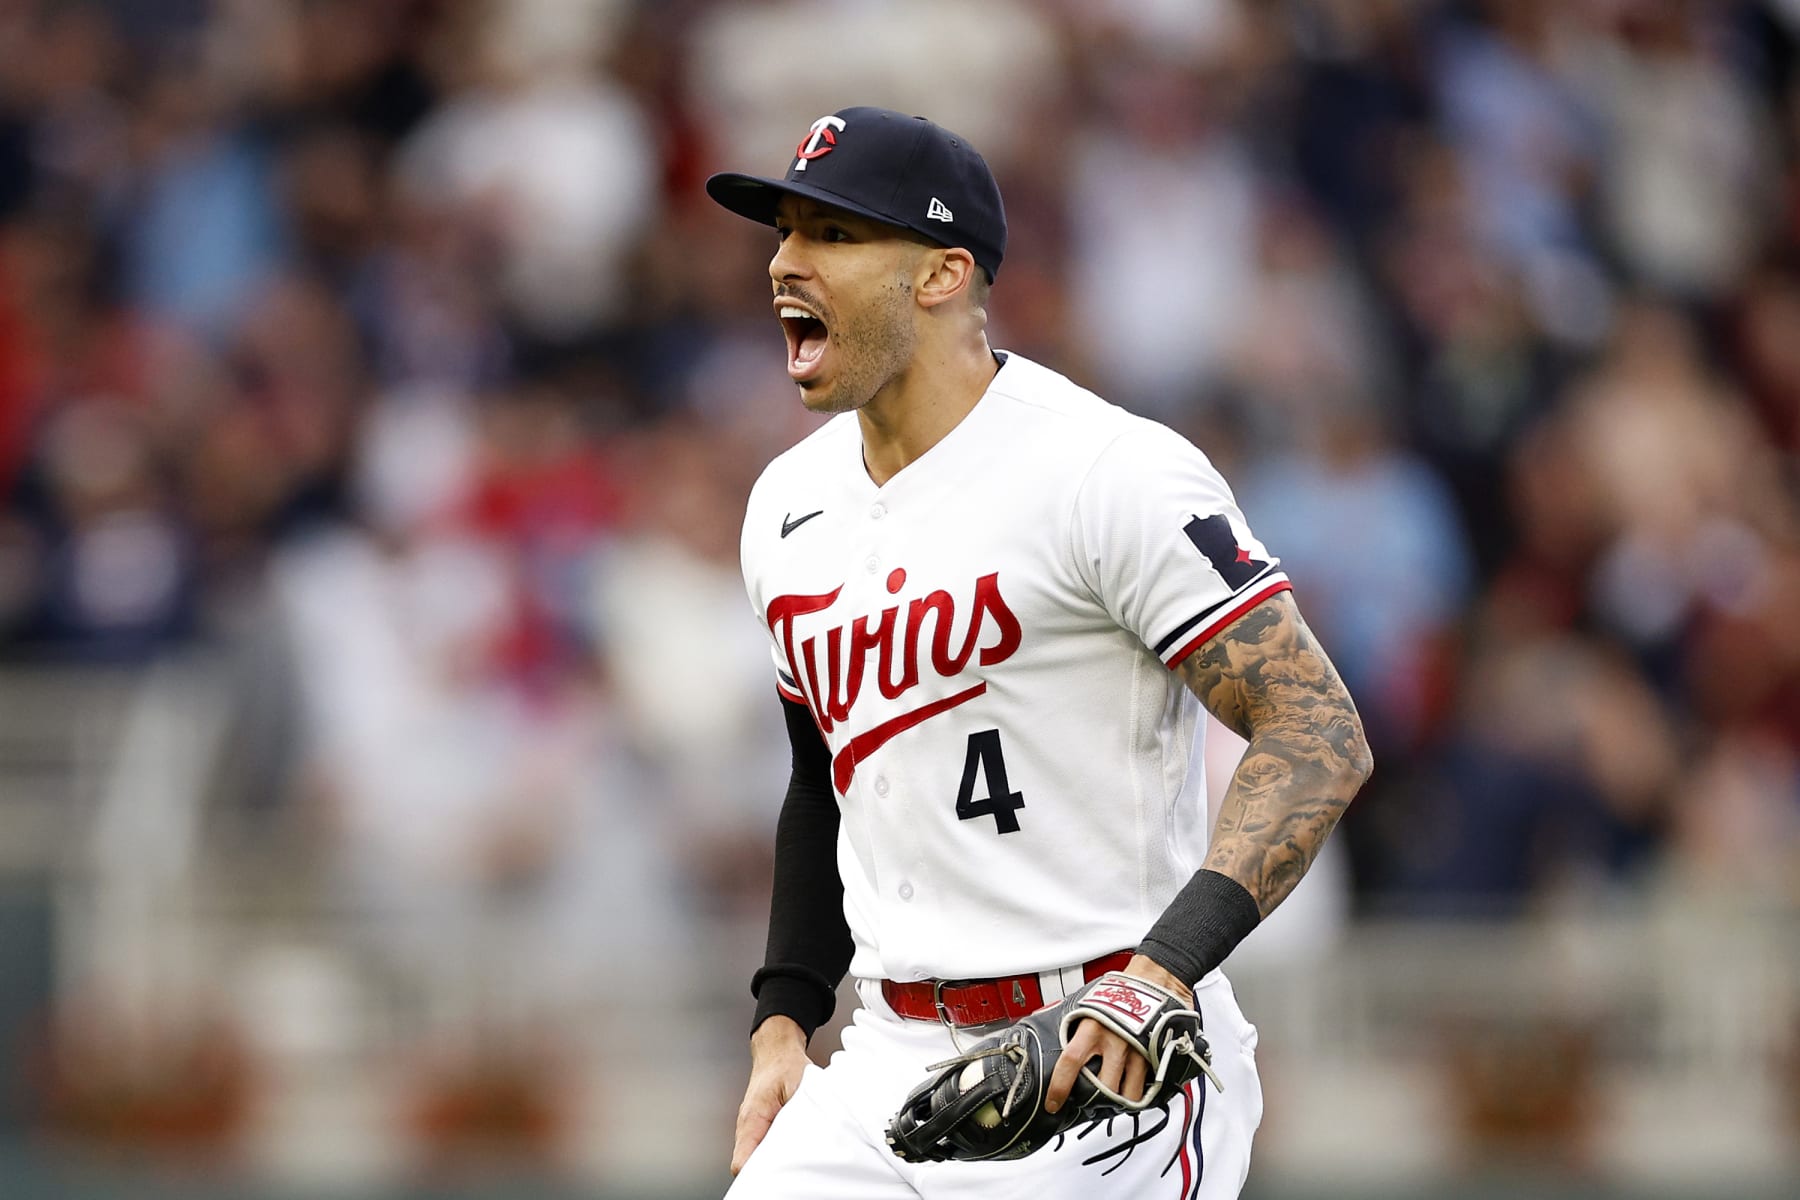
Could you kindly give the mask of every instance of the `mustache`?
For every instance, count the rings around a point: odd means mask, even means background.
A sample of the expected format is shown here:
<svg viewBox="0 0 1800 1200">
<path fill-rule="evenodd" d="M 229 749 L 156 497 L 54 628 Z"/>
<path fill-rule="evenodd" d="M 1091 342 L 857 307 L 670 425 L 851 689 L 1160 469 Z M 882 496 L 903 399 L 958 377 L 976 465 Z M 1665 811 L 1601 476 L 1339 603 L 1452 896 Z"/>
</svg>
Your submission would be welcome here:
<svg viewBox="0 0 1800 1200">
<path fill-rule="evenodd" d="M 783 284 L 776 287 L 773 294 L 776 299 L 793 299 L 818 312 L 823 312 L 823 306 L 804 289 Z"/>
</svg>

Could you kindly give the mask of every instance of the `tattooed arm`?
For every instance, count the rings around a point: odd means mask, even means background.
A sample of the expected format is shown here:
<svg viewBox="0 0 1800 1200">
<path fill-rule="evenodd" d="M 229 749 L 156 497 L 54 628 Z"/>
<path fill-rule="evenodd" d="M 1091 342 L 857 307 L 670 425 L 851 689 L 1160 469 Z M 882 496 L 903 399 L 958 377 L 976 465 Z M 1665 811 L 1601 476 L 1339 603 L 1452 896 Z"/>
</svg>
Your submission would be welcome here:
<svg viewBox="0 0 1800 1200">
<path fill-rule="evenodd" d="M 1262 602 L 1210 640 L 1181 664 L 1178 673 L 1211 713 L 1249 742 L 1222 804 L 1205 867 L 1238 882 L 1251 894 L 1262 916 L 1271 912 L 1292 890 L 1313 861 L 1340 816 L 1372 770 L 1372 759 L 1353 700 L 1287 591 Z"/>
<path fill-rule="evenodd" d="M 1124 970 L 1159 985 L 1192 1002 L 1190 987 L 1223 961 L 1233 947 L 1290 893 L 1372 769 L 1372 758 L 1351 697 L 1286 591 L 1261 602 L 1183 661 L 1177 670 L 1209 711 L 1249 742 L 1222 804 L 1207 861 L 1151 929 Z M 1097 1054 L 1102 1057 L 1101 1079 L 1133 1099 L 1143 1094 L 1145 1061 L 1095 1022 L 1080 1022 L 1058 1060 L 1046 1094 L 1046 1109 L 1053 1112 L 1063 1103 L 1081 1067 Z"/>
</svg>

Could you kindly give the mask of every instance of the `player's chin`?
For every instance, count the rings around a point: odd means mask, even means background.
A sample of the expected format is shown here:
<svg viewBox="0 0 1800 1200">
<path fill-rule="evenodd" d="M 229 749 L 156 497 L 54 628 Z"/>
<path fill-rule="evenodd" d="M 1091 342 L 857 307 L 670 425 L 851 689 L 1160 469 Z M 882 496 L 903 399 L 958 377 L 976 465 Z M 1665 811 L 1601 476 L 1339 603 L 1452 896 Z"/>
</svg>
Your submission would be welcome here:
<svg viewBox="0 0 1800 1200">
<path fill-rule="evenodd" d="M 797 382 L 803 405 L 811 412 L 822 415 L 834 415 L 849 411 L 858 406 L 846 401 L 844 389 L 831 387 L 824 380 L 810 379 Z"/>
</svg>

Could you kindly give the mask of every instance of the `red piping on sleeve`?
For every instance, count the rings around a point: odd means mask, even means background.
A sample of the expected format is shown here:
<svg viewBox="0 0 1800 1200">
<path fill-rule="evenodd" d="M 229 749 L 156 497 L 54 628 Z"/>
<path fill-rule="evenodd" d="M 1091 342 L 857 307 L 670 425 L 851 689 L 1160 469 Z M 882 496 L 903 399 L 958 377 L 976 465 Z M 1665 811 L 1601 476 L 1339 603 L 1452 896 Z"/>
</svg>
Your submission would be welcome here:
<svg viewBox="0 0 1800 1200">
<path fill-rule="evenodd" d="M 1292 590 L 1291 582 L 1284 579 L 1257 591 L 1210 624 L 1167 661 L 1166 665 L 1172 670 L 1176 668 L 1190 655 L 1223 629 L 1260 603 L 1278 593 Z"/>
</svg>

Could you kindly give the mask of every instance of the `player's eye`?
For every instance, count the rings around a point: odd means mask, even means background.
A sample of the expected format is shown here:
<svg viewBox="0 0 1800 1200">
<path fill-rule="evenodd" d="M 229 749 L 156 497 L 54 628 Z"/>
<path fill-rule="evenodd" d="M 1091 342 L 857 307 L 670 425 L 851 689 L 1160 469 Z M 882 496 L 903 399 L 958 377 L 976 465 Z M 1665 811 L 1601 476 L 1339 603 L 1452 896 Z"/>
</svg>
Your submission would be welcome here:
<svg viewBox="0 0 1800 1200">
<path fill-rule="evenodd" d="M 850 233 L 842 228 L 834 225 L 829 225 L 824 228 L 822 240 L 828 243 L 836 243 L 850 241 L 851 237 Z"/>
<path fill-rule="evenodd" d="M 783 225 L 779 225 L 774 226 L 778 241 L 785 241 L 791 232 L 789 228 Z"/>
</svg>

